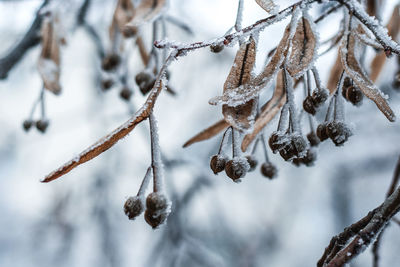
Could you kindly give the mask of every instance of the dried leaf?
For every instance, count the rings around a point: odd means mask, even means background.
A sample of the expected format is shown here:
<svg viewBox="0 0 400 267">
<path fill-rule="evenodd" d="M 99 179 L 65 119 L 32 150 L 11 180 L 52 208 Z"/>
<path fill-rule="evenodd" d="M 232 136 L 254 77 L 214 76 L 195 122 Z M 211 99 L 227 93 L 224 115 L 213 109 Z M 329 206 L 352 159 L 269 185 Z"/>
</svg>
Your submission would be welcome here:
<svg viewBox="0 0 400 267">
<path fill-rule="evenodd" d="M 246 151 L 248 147 L 254 140 L 262 130 L 275 116 L 279 111 L 286 101 L 286 97 L 284 88 L 283 83 L 283 78 L 282 71 L 279 71 L 277 78 L 277 82 L 275 88 L 274 93 L 272 97 L 261 109 L 261 111 L 255 122 L 253 131 L 245 136 L 242 142 L 241 147 L 242 151 Z"/>
<path fill-rule="evenodd" d="M 136 27 L 137 27 L 145 23 L 148 23 L 153 21 L 159 17 L 162 13 L 164 13 L 167 8 L 168 4 L 167 0 L 142 0 L 137 8 L 136 7 L 135 13 L 132 19 L 126 24 L 124 28 L 124 32 Z"/>
<path fill-rule="evenodd" d="M 256 45 L 255 40 L 251 37 L 248 43 L 242 44 L 236 55 L 234 62 L 226 81 L 224 85 L 224 94 L 229 94 L 229 92 L 242 85 L 249 83 L 252 77 L 252 71 L 255 63 L 256 55 Z M 252 99 L 242 104 L 235 106 L 229 106 L 229 104 L 224 104 L 222 108 L 222 112 L 226 121 L 236 129 L 244 130 L 250 128 L 254 121 L 257 105 L 257 100 Z"/>
<path fill-rule="evenodd" d="M 343 68 L 347 74 L 358 86 L 367 97 L 374 101 L 377 106 L 388 119 L 388 120 L 393 122 L 395 119 L 394 113 L 383 96 L 383 94 L 370 79 L 365 73 L 360 64 L 357 57 L 356 53 L 358 44 L 356 38 L 354 37 L 354 33 L 349 33 L 348 38 L 344 37 L 340 48 L 340 56 Z"/>
<path fill-rule="evenodd" d="M 130 21 L 131 21 L 134 15 L 135 10 L 131 0 L 119 0 L 115 9 L 112 21 L 112 23 L 109 30 L 110 40 L 111 38 L 113 44 L 116 41 L 118 34 L 123 32 L 125 25 Z M 134 29 L 134 32 L 136 32 L 136 29 Z"/>
<path fill-rule="evenodd" d="M 183 145 L 184 148 L 189 146 L 195 143 L 202 141 L 207 140 L 215 136 L 222 131 L 228 127 L 229 125 L 225 120 L 221 120 L 206 129 L 202 131 L 190 139 Z"/>
<path fill-rule="evenodd" d="M 341 62 L 340 53 L 338 52 L 335 63 L 334 64 L 331 69 L 329 78 L 327 83 L 327 87 L 330 93 L 331 94 L 332 94 L 336 91 L 337 85 L 339 81 L 341 74 L 343 71 L 343 67 Z"/>
<path fill-rule="evenodd" d="M 274 3 L 274 1 L 270 0 L 256 0 L 256 3 L 261 7 L 267 12 L 271 14 L 275 14 L 278 13 L 279 9 L 279 6 Z"/>
<path fill-rule="evenodd" d="M 292 43 L 292 50 L 287 63 L 287 69 L 290 75 L 295 78 L 298 78 L 304 74 L 311 67 L 317 56 L 318 39 L 317 34 L 312 30 L 314 29 L 312 20 L 305 16 L 304 16 L 298 21 L 296 32 L 293 38 Z"/>
</svg>

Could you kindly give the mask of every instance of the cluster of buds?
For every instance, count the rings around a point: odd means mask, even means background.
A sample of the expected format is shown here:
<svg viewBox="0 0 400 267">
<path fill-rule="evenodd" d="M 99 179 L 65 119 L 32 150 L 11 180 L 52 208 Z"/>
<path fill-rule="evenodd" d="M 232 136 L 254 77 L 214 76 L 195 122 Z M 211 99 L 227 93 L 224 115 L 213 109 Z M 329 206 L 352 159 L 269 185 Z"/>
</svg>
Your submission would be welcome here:
<svg viewBox="0 0 400 267">
<path fill-rule="evenodd" d="M 45 133 L 49 125 L 49 121 L 48 120 L 43 118 L 43 119 L 36 120 L 36 121 L 31 119 L 27 119 L 23 121 L 23 128 L 27 133 L 34 125 L 38 131 L 42 133 Z"/>
<path fill-rule="evenodd" d="M 24 131 L 28 132 L 33 127 L 34 127 L 41 133 L 45 133 L 49 125 L 49 121 L 50 120 L 46 119 L 45 104 L 44 93 L 45 95 L 45 88 L 42 88 L 39 97 L 34 103 L 32 107 L 32 109 L 28 119 L 25 119 L 22 124 Z M 40 119 L 35 120 L 33 117 L 38 105 L 40 106 L 41 111 L 41 115 Z"/>
<path fill-rule="evenodd" d="M 317 71 L 313 69 L 313 73 L 316 81 L 317 87 L 312 93 L 310 93 L 311 85 L 310 86 L 311 82 L 310 80 L 311 78 L 310 71 L 307 71 L 307 75 L 303 75 L 303 81 L 306 89 L 307 95 L 303 102 L 303 107 L 304 111 L 312 115 L 315 115 L 318 109 L 325 103 L 328 98 L 328 91 L 319 84 L 319 78 L 315 76 L 317 75 Z"/>
</svg>

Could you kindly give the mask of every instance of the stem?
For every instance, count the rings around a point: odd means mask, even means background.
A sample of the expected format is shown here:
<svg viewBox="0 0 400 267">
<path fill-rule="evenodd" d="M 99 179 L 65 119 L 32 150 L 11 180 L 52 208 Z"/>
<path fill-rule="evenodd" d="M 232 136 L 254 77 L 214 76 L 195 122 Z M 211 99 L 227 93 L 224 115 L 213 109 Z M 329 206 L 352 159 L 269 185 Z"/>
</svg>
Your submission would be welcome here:
<svg viewBox="0 0 400 267">
<path fill-rule="evenodd" d="M 163 176 L 162 171 L 162 163 L 159 142 L 157 123 L 154 116 L 153 112 L 151 112 L 149 116 L 150 131 L 151 139 L 151 164 L 153 171 L 153 191 L 156 192 L 162 191 Z"/>
<path fill-rule="evenodd" d="M 227 134 L 229 135 L 232 131 L 232 126 L 231 126 L 227 128 L 224 133 L 222 138 L 218 152 L 218 154 L 221 154 L 222 150 L 222 148 L 226 146 L 227 142 Z M 233 137 L 232 138 L 233 140 Z"/>
<path fill-rule="evenodd" d="M 267 148 L 264 136 L 265 135 L 261 134 L 261 138 L 260 138 L 262 142 L 262 145 L 263 149 L 266 162 L 269 162 L 269 160 Z"/>
<path fill-rule="evenodd" d="M 144 195 L 149 183 L 151 175 L 152 168 L 150 165 L 147 170 L 145 176 L 142 181 L 141 185 L 137 194 L 138 198 L 139 197 L 145 196 Z"/>
<path fill-rule="evenodd" d="M 243 6 L 243 0 L 238 0 L 238 7 L 236 19 L 235 25 L 235 29 L 237 32 L 241 30 L 242 28 L 242 22 Z"/>
</svg>

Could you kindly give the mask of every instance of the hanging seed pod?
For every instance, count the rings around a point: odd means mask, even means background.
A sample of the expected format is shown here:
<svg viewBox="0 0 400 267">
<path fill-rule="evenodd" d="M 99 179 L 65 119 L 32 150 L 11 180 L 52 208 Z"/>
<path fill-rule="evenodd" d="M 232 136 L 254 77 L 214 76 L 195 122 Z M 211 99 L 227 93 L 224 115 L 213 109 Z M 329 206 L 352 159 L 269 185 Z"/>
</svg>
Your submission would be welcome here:
<svg viewBox="0 0 400 267">
<path fill-rule="evenodd" d="M 268 162 L 264 162 L 261 166 L 260 170 L 262 175 L 267 178 L 272 179 L 276 177 L 277 173 L 277 169 L 272 163 Z"/>
<path fill-rule="evenodd" d="M 315 132 L 314 131 L 307 134 L 307 140 L 309 141 L 310 145 L 310 146 L 315 147 L 319 145 L 320 141 L 320 140 Z"/>
<path fill-rule="evenodd" d="M 103 59 L 102 64 L 102 69 L 105 71 L 114 71 L 119 65 L 121 61 L 119 54 L 113 53 L 108 55 Z"/>
<path fill-rule="evenodd" d="M 318 124 L 316 135 L 317 133 L 317 135 L 321 142 L 322 142 L 329 138 L 328 134 L 327 133 L 327 122 L 324 122 L 319 125 Z"/>
<path fill-rule="evenodd" d="M 306 154 L 303 158 L 302 156 L 302 163 L 308 167 L 313 166 L 317 158 L 317 154 L 315 150 L 313 149 L 308 149 Z"/>
<path fill-rule="evenodd" d="M 26 132 L 30 130 L 34 123 L 34 121 L 30 119 L 26 119 L 28 120 L 24 120 L 22 125 L 24 130 L 26 131 Z"/>
<path fill-rule="evenodd" d="M 149 194 L 146 199 L 146 204 L 145 219 L 148 224 L 152 226 L 153 230 L 159 226 L 165 222 L 169 214 L 169 204 L 167 199 L 164 195 L 157 192 L 152 192 L 154 193 Z"/>
<path fill-rule="evenodd" d="M 35 125 L 37 129 L 38 130 L 42 133 L 45 133 L 48 127 L 49 123 L 49 121 L 44 119 L 39 119 L 41 120 L 36 121 Z"/>
<path fill-rule="evenodd" d="M 332 121 L 327 125 L 326 130 L 327 133 L 329 137 L 334 143 L 336 146 L 340 146 L 344 144 L 352 134 L 351 130 L 344 122 L 338 121 Z"/>
<path fill-rule="evenodd" d="M 129 101 L 133 93 L 132 90 L 125 86 L 120 92 L 120 97 L 126 101 Z"/>
<path fill-rule="evenodd" d="M 285 161 L 288 161 L 294 158 L 298 157 L 302 157 L 305 153 L 307 147 L 307 143 L 304 138 L 300 135 L 291 135 L 290 138 L 290 143 L 284 146 L 284 148 L 279 151 L 280 154 Z"/>
<path fill-rule="evenodd" d="M 225 166 L 225 171 L 228 177 L 230 177 L 234 182 L 238 182 L 240 178 L 242 178 L 246 175 L 250 168 L 250 166 L 246 158 L 242 158 L 236 157 L 228 161 Z"/>
<path fill-rule="evenodd" d="M 276 153 L 280 151 L 289 141 L 289 139 L 286 133 L 276 131 L 272 133 L 268 141 L 268 143 L 273 153 Z"/>
<path fill-rule="evenodd" d="M 101 87 L 103 91 L 107 91 L 108 90 L 114 85 L 114 81 L 111 79 L 105 79 L 101 81 Z"/>
<path fill-rule="evenodd" d="M 316 113 L 316 106 L 315 106 L 313 98 L 310 96 L 308 96 L 304 99 L 303 104 L 303 110 L 312 115 L 315 115 Z"/>
<path fill-rule="evenodd" d="M 246 158 L 248 163 L 250 167 L 251 168 L 247 171 L 251 172 L 255 170 L 257 166 L 258 162 L 256 158 L 254 157 L 256 156 L 251 155 L 247 155 Z"/>
<path fill-rule="evenodd" d="M 143 201 L 140 197 L 136 196 L 132 197 L 129 197 L 126 201 L 124 205 L 124 212 L 128 217 L 131 220 L 133 220 L 138 216 L 144 211 L 144 205 Z"/>
<path fill-rule="evenodd" d="M 346 97 L 344 97 L 354 105 L 356 106 L 360 106 L 362 103 L 363 98 L 363 94 L 359 87 L 355 86 L 351 86 L 347 89 L 346 93 Z"/>
<path fill-rule="evenodd" d="M 222 155 L 218 154 L 213 156 L 212 157 L 210 161 L 210 167 L 213 172 L 215 175 L 221 172 L 225 169 L 226 161 L 226 157 Z"/>
<path fill-rule="evenodd" d="M 216 53 L 220 53 L 222 50 L 223 52 L 224 46 L 223 44 L 214 44 L 216 45 L 211 45 L 210 48 L 211 52 Z"/>
<path fill-rule="evenodd" d="M 162 212 L 158 214 L 156 214 L 148 210 L 146 210 L 144 216 L 146 222 L 154 229 L 158 228 L 160 225 L 164 224 L 168 216 L 168 213 L 166 212 Z"/>
<path fill-rule="evenodd" d="M 317 108 L 324 104 L 325 102 L 328 98 L 329 94 L 327 90 L 323 88 L 319 89 L 317 89 L 313 91 L 312 96 L 313 102 L 316 108 Z"/>
</svg>

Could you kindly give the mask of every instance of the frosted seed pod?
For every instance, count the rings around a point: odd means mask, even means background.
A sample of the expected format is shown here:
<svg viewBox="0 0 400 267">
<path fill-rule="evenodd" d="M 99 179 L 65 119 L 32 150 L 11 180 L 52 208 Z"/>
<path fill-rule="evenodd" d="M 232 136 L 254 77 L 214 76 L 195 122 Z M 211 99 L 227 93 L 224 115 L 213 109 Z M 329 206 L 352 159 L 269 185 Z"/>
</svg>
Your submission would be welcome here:
<svg viewBox="0 0 400 267">
<path fill-rule="evenodd" d="M 264 162 L 261 166 L 260 170 L 262 175 L 267 178 L 272 179 L 276 177 L 277 173 L 277 169 L 272 163 L 268 162 Z"/>
<path fill-rule="evenodd" d="M 24 130 L 26 131 L 26 132 L 30 130 L 30 129 L 34 123 L 34 121 L 29 119 L 25 120 L 24 120 L 22 125 Z"/>
<path fill-rule="evenodd" d="M 362 103 L 363 98 L 363 94 L 361 90 L 356 86 L 352 86 L 348 88 L 346 94 L 346 99 L 352 103 L 352 104 L 356 106 L 360 106 Z"/>
<path fill-rule="evenodd" d="M 258 162 L 256 158 L 252 155 L 247 155 L 246 157 L 248 164 L 249 162 L 250 169 L 247 171 L 251 172 L 255 170 L 257 166 Z"/>
<path fill-rule="evenodd" d="M 314 161 L 315 162 L 317 158 L 317 154 L 315 150 L 313 149 L 308 149 L 306 154 L 305 156 L 301 158 L 302 163 L 307 166 L 309 167 L 314 165 Z"/>
<path fill-rule="evenodd" d="M 329 95 L 327 90 L 323 88 L 319 89 L 317 89 L 313 91 L 312 97 L 314 104 L 316 108 L 320 107 L 328 98 Z"/>
<path fill-rule="evenodd" d="M 315 147 L 319 145 L 320 141 L 318 137 L 315 132 L 311 132 L 307 134 L 307 138 L 310 144 L 310 146 Z"/>
<path fill-rule="evenodd" d="M 167 211 L 164 211 L 160 213 L 156 213 L 149 211 L 151 210 L 146 210 L 144 216 L 146 222 L 154 229 L 158 228 L 161 225 L 165 222 L 169 214 Z"/>
<path fill-rule="evenodd" d="M 124 205 L 124 212 L 128 217 L 131 220 L 135 219 L 138 216 L 144 211 L 144 204 L 141 198 L 137 196 L 133 196 L 135 197 L 129 197 L 126 201 Z"/>
<path fill-rule="evenodd" d="M 212 157 L 210 161 L 210 167 L 214 174 L 218 174 L 218 173 L 223 171 L 225 169 L 226 159 L 224 156 L 218 154 L 213 156 Z"/>
<path fill-rule="evenodd" d="M 131 97 L 133 92 L 132 91 L 132 90 L 127 87 L 124 87 L 120 92 L 120 94 L 119 94 L 121 98 L 127 101 L 129 101 Z"/>
<path fill-rule="evenodd" d="M 224 49 L 224 45 L 222 44 L 214 44 L 216 45 L 211 45 L 210 48 L 211 52 L 215 53 L 219 53 Z"/>
<path fill-rule="evenodd" d="M 235 183 L 239 179 L 244 177 L 249 169 L 250 169 L 249 163 L 247 162 L 246 158 L 238 158 L 238 157 L 228 161 L 225 166 L 225 171 L 228 177 L 230 177 Z"/>
<path fill-rule="evenodd" d="M 119 65 L 121 60 L 119 55 L 114 53 L 112 54 L 110 54 L 105 57 L 102 62 L 102 69 L 106 71 L 112 71 L 116 69 Z"/>
<path fill-rule="evenodd" d="M 317 131 L 317 135 L 321 142 L 324 141 L 329 138 L 328 134 L 327 133 L 327 122 L 324 122 L 319 125 L 318 124 Z"/>
<path fill-rule="evenodd" d="M 153 192 L 149 194 L 146 199 L 146 210 L 148 210 L 154 213 L 157 213 L 168 209 L 168 202 L 167 198 L 162 194 L 157 192 Z"/>
<path fill-rule="evenodd" d="M 288 141 L 287 134 L 280 132 L 273 132 L 270 137 L 268 141 L 268 143 L 273 153 L 277 153 L 278 152 L 286 145 Z"/>
<path fill-rule="evenodd" d="M 148 71 L 141 71 L 135 76 L 135 80 L 136 84 L 140 87 L 144 87 L 148 85 L 154 78 L 154 74 L 153 76 L 152 73 Z"/>
<path fill-rule="evenodd" d="M 36 121 L 35 125 L 37 129 L 38 130 L 42 133 L 46 132 L 47 129 L 49 124 L 49 121 L 44 119 L 39 119 L 41 120 Z"/>
<path fill-rule="evenodd" d="M 340 146 L 344 144 L 352 134 L 352 133 L 349 127 L 343 122 L 337 121 L 333 121 L 327 125 L 327 132 L 329 137 L 333 142 L 336 146 Z"/>
<path fill-rule="evenodd" d="M 315 107 L 313 98 L 310 96 L 308 96 L 304 99 L 303 104 L 303 110 L 312 115 L 315 115 L 316 113 L 316 107 Z"/>
<path fill-rule="evenodd" d="M 151 90 L 154 86 L 156 80 L 154 79 L 150 81 L 148 81 L 150 82 L 146 84 L 142 84 L 142 86 L 139 86 L 139 88 L 143 95 L 146 95 L 147 93 L 151 91 Z"/>
<path fill-rule="evenodd" d="M 345 77 L 343 83 L 343 88 L 347 90 L 349 88 L 353 85 L 353 83 L 350 77 Z"/>
<path fill-rule="evenodd" d="M 296 157 L 301 157 L 305 152 L 307 148 L 307 143 L 303 136 L 299 135 L 293 135 L 291 138 L 291 142 L 293 146 L 294 150 L 294 153 Z"/>
<path fill-rule="evenodd" d="M 111 79 L 105 79 L 101 81 L 101 88 L 105 91 L 106 91 L 111 88 L 114 84 L 114 81 Z"/>
</svg>

